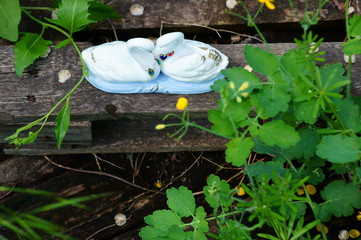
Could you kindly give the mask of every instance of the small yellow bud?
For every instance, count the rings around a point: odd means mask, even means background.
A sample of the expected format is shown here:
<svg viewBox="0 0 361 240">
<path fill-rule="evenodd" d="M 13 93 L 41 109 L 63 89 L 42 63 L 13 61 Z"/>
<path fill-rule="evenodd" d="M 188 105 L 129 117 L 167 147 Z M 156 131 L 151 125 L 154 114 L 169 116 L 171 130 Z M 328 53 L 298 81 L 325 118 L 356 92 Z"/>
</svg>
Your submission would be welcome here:
<svg viewBox="0 0 361 240">
<path fill-rule="evenodd" d="M 240 87 L 238 90 L 238 91 L 242 91 L 248 88 L 249 86 L 249 82 L 244 82 Z"/>
<path fill-rule="evenodd" d="M 188 102 L 187 98 L 183 97 L 180 97 L 178 100 L 177 105 L 176 103 L 176 108 L 179 110 L 183 110 L 188 107 Z"/>
<path fill-rule="evenodd" d="M 316 227 L 316 230 L 319 232 L 321 232 L 321 226 L 323 230 L 323 232 L 327 234 L 328 232 L 328 227 L 323 224 L 319 223 Z"/>
<path fill-rule="evenodd" d="M 229 82 L 229 87 L 234 90 L 235 89 L 235 85 L 234 82 Z"/>
<path fill-rule="evenodd" d="M 158 188 L 162 188 L 163 185 L 161 181 L 157 180 L 154 184 L 155 187 Z"/>
<path fill-rule="evenodd" d="M 243 196 L 247 194 L 246 193 L 245 191 L 242 187 L 238 186 L 240 187 L 236 187 L 237 191 L 237 195 L 239 196 Z"/>
<path fill-rule="evenodd" d="M 358 238 L 361 234 L 357 229 L 351 229 L 349 232 L 349 236 L 352 238 Z"/>
<path fill-rule="evenodd" d="M 316 194 L 317 191 L 315 186 L 310 184 L 309 184 L 305 186 L 307 191 L 309 195 L 313 195 Z"/>
<path fill-rule="evenodd" d="M 249 93 L 247 92 L 243 92 L 242 94 L 241 92 L 242 97 L 248 97 L 249 95 Z"/>
<path fill-rule="evenodd" d="M 304 193 L 304 189 L 302 188 L 298 188 L 297 191 L 298 196 L 299 195 L 303 195 Z"/>
<path fill-rule="evenodd" d="M 165 128 L 167 126 L 164 124 L 160 124 L 156 125 L 155 129 L 157 130 L 161 130 Z"/>
<path fill-rule="evenodd" d="M 238 96 L 236 98 L 236 102 L 239 103 L 243 102 L 242 101 L 242 98 Z"/>
</svg>

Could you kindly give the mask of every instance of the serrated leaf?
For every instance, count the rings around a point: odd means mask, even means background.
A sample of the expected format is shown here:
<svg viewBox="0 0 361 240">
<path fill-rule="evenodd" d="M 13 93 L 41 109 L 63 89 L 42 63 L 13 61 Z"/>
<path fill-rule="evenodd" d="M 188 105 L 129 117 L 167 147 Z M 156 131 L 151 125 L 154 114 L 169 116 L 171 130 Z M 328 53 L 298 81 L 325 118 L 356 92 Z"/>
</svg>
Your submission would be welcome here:
<svg viewBox="0 0 361 240">
<path fill-rule="evenodd" d="M 250 66 L 257 72 L 261 73 L 265 75 L 271 75 L 280 68 L 280 63 L 278 57 L 273 54 L 266 51 L 258 47 L 254 47 L 250 45 L 246 45 L 244 49 L 244 54 L 247 61 Z"/>
<path fill-rule="evenodd" d="M 252 138 L 255 143 L 253 150 L 254 151 L 260 154 L 268 154 L 274 156 L 275 156 L 274 160 L 277 161 L 284 163 L 292 159 L 287 149 L 284 149 L 277 146 L 270 146 L 261 141 L 257 136 L 256 138 Z"/>
<path fill-rule="evenodd" d="M 48 45 L 52 44 L 52 41 L 46 40 L 42 38 L 42 35 L 31 33 L 25 33 L 25 34 L 15 45 L 15 55 L 16 73 L 18 76 L 22 73 L 24 69 L 33 63 L 36 59 L 45 54 L 49 48 Z"/>
<path fill-rule="evenodd" d="M 121 18 L 121 17 L 115 10 L 101 2 L 97 0 L 93 0 L 95 1 L 89 1 L 89 8 L 88 10 L 89 14 L 88 18 L 95 21 L 99 21 L 110 18 Z"/>
<path fill-rule="evenodd" d="M 250 102 L 248 101 L 243 101 L 240 103 L 234 102 L 230 102 L 224 110 L 224 111 L 221 116 L 224 118 L 226 118 L 230 119 L 234 122 L 239 122 L 246 119 L 250 112 L 252 106 Z"/>
<path fill-rule="evenodd" d="M 198 207 L 196 210 L 194 218 L 192 222 L 190 223 L 193 228 L 194 228 L 193 233 L 193 239 L 197 239 L 203 240 L 201 239 L 207 240 L 206 235 L 205 237 L 205 232 L 208 232 L 209 228 L 208 226 L 208 222 L 205 219 L 206 215 L 207 215 L 203 207 Z"/>
<path fill-rule="evenodd" d="M 184 225 L 182 221 L 181 222 L 181 217 L 172 211 L 170 210 L 158 210 L 153 212 L 153 214 L 149 215 L 144 218 L 145 223 L 158 229 L 162 229 L 165 231 L 174 225 L 181 227 L 184 229 L 183 225 Z"/>
<path fill-rule="evenodd" d="M 88 9 L 89 9 L 89 5 L 87 0 L 62 0 L 57 14 L 58 18 L 55 20 L 46 18 L 46 20 L 50 22 L 58 25 L 68 30 L 71 36 L 75 32 L 82 30 L 85 26 L 96 21 L 88 19 L 89 14 Z"/>
<path fill-rule="evenodd" d="M 270 146 L 278 146 L 282 148 L 288 148 L 295 145 L 300 139 L 300 137 L 296 130 L 292 127 L 284 123 L 283 121 L 279 120 L 275 120 L 270 122 L 265 123 L 261 128 L 260 126 L 259 134 L 259 138 L 266 144 Z"/>
<path fill-rule="evenodd" d="M 351 38 L 352 37 L 356 37 L 361 35 L 361 16 L 357 14 L 355 14 L 349 21 L 350 28 L 349 29 Z"/>
<path fill-rule="evenodd" d="M 347 78 L 347 77 L 344 76 L 345 70 L 340 62 L 335 64 L 326 64 L 324 65 L 320 68 L 316 68 L 317 71 L 319 69 L 320 78 L 323 90 L 329 92 L 337 93 L 342 91 L 342 87 L 341 86 L 345 85 L 349 82 Z M 338 85 L 341 81 L 342 85 L 336 88 L 335 88 L 331 86 Z"/>
<path fill-rule="evenodd" d="M 316 100 L 314 97 L 313 99 L 306 101 L 298 103 L 294 103 L 295 110 L 294 111 L 295 116 L 299 121 L 304 122 L 310 124 L 314 124 L 317 120 L 319 116 L 319 106 L 317 110 Z M 317 112 L 316 113 L 316 114 L 313 113 Z"/>
<path fill-rule="evenodd" d="M 351 98 L 342 99 L 340 106 L 340 109 L 338 113 L 342 121 L 348 129 L 350 129 L 356 133 L 358 133 L 361 129 L 361 118 L 359 106 L 355 104 L 354 103 Z"/>
<path fill-rule="evenodd" d="M 337 180 L 327 185 L 320 193 L 325 202 L 321 204 L 321 207 L 317 206 L 317 212 L 320 217 L 322 221 L 328 221 L 332 215 L 339 217 L 344 216 L 346 217 L 352 215 L 354 211 L 354 208 L 361 208 L 361 197 L 360 186 L 352 183 L 345 184 L 342 180 Z"/>
<path fill-rule="evenodd" d="M 301 139 L 300 140 L 296 145 L 288 149 L 292 157 L 297 158 L 301 158 L 310 159 L 313 155 L 314 157 L 316 147 L 319 142 L 321 138 L 317 132 L 312 130 L 308 128 L 302 128 L 297 131 L 298 132 Z"/>
<path fill-rule="evenodd" d="M 192 192 L 187 188 L 183 186 L 182 186 L 177 189 L 175 188 L 168 189 L 166 192 L 167 196 L 167 204 L 169 208 L 180 216 L 183 217 L 188 217 L 192 215 L 194 215 L 195 209 L 195 199 Z"/>
<path fill-rule="evenodd" d="M 296 49 L 291 49 L 291 50 L 287 52 L 283 55 L 281 59 L 281 63 L 283 67 L 284 71 L 286 71 L 287 75 L 288 75 L 293 78 L 297 78 L 301 72 L 302 73 L 307 70 L 306 62 L 298 60 L 300 59 L 300 55 Z"/>
<path fill-rule="evenodd" d="M 240 138 L 235 138 L 226 144 L 227 148 L 225 152 L 226 156 L 226 161 L 231 164 L 235 166 L 241 166 L 246 163 L 247 160 L 249 156 L 254 145 L 253 139 L 249 138 L 242 139 Z"/>
<path fill-rule="evenodd" d="M 340 135 L 331 135 L 329 136 L 324 136 L 321 141 L 317 146 L 316 152 L 318 156 L 327 160 L 334 163 L 345 163 L 358 161 L 360 158 L 360 144 L 357 140 L 357 138 Z"/>
<path fill-rule="evenodd" d="M 206 200 L 211 207 L 217 209 L 220 205 L 227 207 L 231 205 L 233 201 L 232 197 L 230 195 L 230 187 L 228 183 L 224 180 L 219 180 L 221 179 L 217 176 L 213 174 L 211 174 L 208 178 L 207 180 L 207 184 L 203 189 L 205 197 Z"/>
<path fill-rule="evenodd" d="M 347 55 L 350 55 L 361 54 L 361 40 L 359 39 L 350 39 L 342 45 L 343 49 L 342 48 L 343 52 Z"/>
<path fill-rule="evenodd" d="M 208 113 L 208 120 L 213 123 L 211 129 L 217 133 L 228 136 L 230 136 L 234 135 L 234 129 L 232 124 L 230 120 L 227 118 L 222 117 L 222 112 L 218 110 L 209 110 Z"/>
<path fill-rule="evenodd" d="M 21 12 L 19 0 L 0 0 L 0 37 L 8 40 L 14 42 L 18 40 L 18 36 L 19 34 L 18 30 L 18 26 L 21 20 Z"/>
<path fill-rule="evenodd" d="M 288 109 L 288 104 L 291 99 L 290 95 L 288 93 L 289 86 L 285 82 L 280 80 L 273 85 L 268 86 L 264 87 L 262 91 L 255 96 L 255 100 L 257 100 L 258 106 L 255 107 L 260 108 L 264 108 L 266 113 L 268 117 L 273 117 L 277 114 L 281 112 L 286 112 Z"/>
<path fill-rule="evenodd" d="M 70 123 L 70 98 L 68 97 L 65 104 L 64 105 L 58 115 L 56 119 L 56 125 L 54 130 L 57 141 L 57 148 L 60 149 L 61 147 L 62 142 L 68 130 Z"/>
</svg>

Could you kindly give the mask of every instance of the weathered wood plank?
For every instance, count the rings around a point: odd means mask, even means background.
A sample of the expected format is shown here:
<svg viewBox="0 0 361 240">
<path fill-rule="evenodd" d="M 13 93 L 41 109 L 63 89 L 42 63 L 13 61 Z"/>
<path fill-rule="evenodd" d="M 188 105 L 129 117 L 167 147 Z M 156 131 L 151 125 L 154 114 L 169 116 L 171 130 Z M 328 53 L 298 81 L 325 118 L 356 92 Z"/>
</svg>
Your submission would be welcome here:
<svg viewBox="0 0 361 240">
<path fill-rule="evenodd" d="M 199 24 L 213 27 L 230 28 L 236 28 L 240 29 L 246 27 L 246 22 L 240 18 L 228 14 L 225 10 L 227 9 L 225 0 L 203 0 L 199 1 L 189 0 L 184 0 L 180 1 L 174 0 L 140 0 L 136 1 L 132 0 L 112 1 L 108 0 L 103 2 L 110 4 L 123 18 L 119 19 L 112 19 L 112 23 L 115 29 L 119 29 L 123 33 L 130 30 L 147 31 L 159 29 L 162 22 L 166 22 L 190 24 Z M 279 23 L 292 23 L 297 22 L 292 10 L 289 5 L 288 1 L 276 1 L 276 10 L 272 11 L 265 8 L 255 22 L 268 24 Z M 334 1 L 330 1 L 325 6 L 321 14 L 321 21 L 344 20 L 344 15 L 342 7 L 336 5 Z M 49 6 L 50 2 L 46 0 L 27 0 L 22 2 L 22 6 Z M 139 16 L 132 15 L 130 11 L 131 6 L 136 3 L 144 7 L 144 14 Z M 257 1 L 246 1 L 245 3 L 252 14 L 255 14 L 261 4 Z M 91 27 L 91 29 L 98 30 L 112 30 L 111 26 L 106 20 Z M 304 9 L 304 1 L 294 1 L 295 7 L 298 14 L 302 16 Z M 199 32 L 200 28 L 192 28 L 188 25 L 177 25 L 177 27 L 189 32 Z M 50 13 L 43 11 L 35 11 L 36 17 L 50 17 Z M 319 1 L 308 1 L 309 7 L 309 11 L 314 11 Z M 23 23 L 22 28 L 25 30 L 31 30 L 34 26 L 30 21 Z M 233 11 L 244 16 L 246 15 L 241 6 L 237 6 Z M 174 25 L 164 25 L 165 30 L 170 28 L 174 28 Z M 358 1 L 353 1 L 356 10 L 359 3 Z"/>
<path fill-rule="evenodd" d="M 35 145 L 26 145 L 16 150 L 11 146 L 7 146 L 4 150 L 5 154 L 32 155 L 67 154 L 92 153 L 125 153 L 148 152 L 169 152 L 192 151 L 216 151 L 225 149 L 226 140 L 209 134 L 197 129 L 191 128 L 182 140 L 177 141 L 167 136 L 178 129 L 174 127 L 159 131 L 153 128 L 159 123 L 163 123 L 161 117 L 154 119 L 131 119 L 123 118 L 119 120 L 97 121 L 92 123 L 93 144 L 88 146 L 74 145 L 65 145 L 59 150 L 54 146 L 41 144 Z M 209 128 L 209 122 L 204 119 L 194 119 L 194 122 Z M 170 121 L 165 122 L 170 124 Z"/>
<path fill-rule="evenodd" d="M 74 50 L 69 47 L 52 51 L 46 59 L 41 59 L 19 78 L 14 74 L 13 57 L 13 51 L 11 46 L 2 46 L 0 50 L 0 56 L 6 56 L 0 59 L 0 123 L 11 123 L 28 122 L 46 114 L 65 93 L 69 91 L 81 75 L 81 67 Z M 136 118 L 154 116 L 162 116 L 166 113 L 175 111 L 175 103 L 180 95 L 150 94 L 112 94 L 103 92 L 96 89 L 89 84 L 85 83 L 80 86 L 71 99 L 71 113 L 73 121 L 90 121 L 112 119 L 118 119 L 123 117 Z M 191 95 L 187 96 L 189 100 L 189 108 L 194 116 L 205 115 L 208 109 L 216 108 L 217 93 L 206 93 L 208 94 Z M 234 44 L 232 45 L 217 45 L 216 47 L 230 57 L 230 66 L 242 66 L 246 63 L 243 54 L 244 44 Z M 342 43 L 324 43 L 320 49 L 327 52 L 326 57 L 328 63 L 344 62 L 341 47 Z M 357 61 L 353 66 L 352 77 L 353 81 L 352 90 L 353 95 L 361 95 L 361 61 Z M 57 72 L 62 69 L 67 69 L 72 73 L 72 78 L 62 85 L 57 80 Z M 271 44 L 272 49 L 278 54 L 282 54 L 295 45 L 286 43 Z M 33 96 L 36 101 L 29 101 L 29 96 Z"/>
<path fill-rule="evenodd" d="M 91 145 L 92 141 L 91 122 L 72 122 L 69 127 L 67 133 L 62 142 L 62 146 L 70 144 L 85 145 Z M 35 143 L 40 143 L 44 145 L 48 145 L 48 144 L 52 145 L 56 144 L 56 137 L 54 131 L 55 123 L 47 123 L 43 128 L 37 139 L 36 138 Z M 27 123 L 20 123 L 22 124 L 0 125 L 0 143 L 6 143 L 5 138 L 15 133 L 16 129 L 23 127 Z M 40 126 L 38 125 L 28 130 L 33 132 L 38 130 Z M 25 132 L 18 135 L 21 137 L 27 137 Z"/>
</svg>

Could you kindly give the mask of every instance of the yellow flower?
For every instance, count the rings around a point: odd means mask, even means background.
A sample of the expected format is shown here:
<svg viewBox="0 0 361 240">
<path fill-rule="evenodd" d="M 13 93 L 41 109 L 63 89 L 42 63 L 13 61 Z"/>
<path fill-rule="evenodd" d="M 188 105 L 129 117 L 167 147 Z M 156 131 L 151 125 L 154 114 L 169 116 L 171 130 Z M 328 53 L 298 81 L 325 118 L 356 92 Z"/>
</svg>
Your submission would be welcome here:
<svg viewBox="0 0 361 240">
<path fill-rule="evenodd" d="M 239 186 L 240 187 L 236 187 L 237 191 L 237 195 L 240 196 L 242 196 L 246 194 L 245 190 L 241 187 Z"/>
<path fill-rule="evenodd" d="M 352 238 L 356 238 L 360 236 L 361 234 L 357 229 L 351 229 L 349 232 L 349 236 Z"/>
<path fill-rule="evenodd" d="M 313 195 L 316 194 L 317 191 L 314 185 L 309 184 L 305 186 L 307 191 L 309 195 Z"/>
<path fill-rule="evenodd" d="M 235 85 L 234 82 L 229 82 L 229 84 L 230 88 L 234 90 L 235 89 Z"/>
<path fill-rule="evenodd" d="M 239 92 L 244 90 L 248 88 L 249 86 L 249 82 L 244 82 L 240 87 L 238 90 Z"/>
<path fill-rule="evenodd" d="M 154 184 L 155 187 L 158 188 L 162 188 L 163 185 L 161 181 L 157 180 Z"/>
<path fill-rule="evenodd" d="M 264 3 L 267 7 L 268 8 L 271 10 L 274 10 L 275 9 L 275 5 L 273 4 L 274 0 L 257 0 L 261 3 Z"/>
<path fill-rule="evenodd" d="M 155 129 L 157 130 L 161 130 L 165 128 L 167 126 L 164 124 L 160 124 L 156 125 Z"/>
<path fill-rule="evenodd" d="M 304 189 L 301 187 L 297 189 L 297 194 L 299 195 L 303 195 L 304 193 Z"/>
<path fill-rule="evenodd" d="M 176 108 L 179 110 L 183 110 L 188 107 L 188 102 L 187 98 L 183 97 L 180 97 L 178 100 L 177 105 L 176 103 Z"/>
</svg>

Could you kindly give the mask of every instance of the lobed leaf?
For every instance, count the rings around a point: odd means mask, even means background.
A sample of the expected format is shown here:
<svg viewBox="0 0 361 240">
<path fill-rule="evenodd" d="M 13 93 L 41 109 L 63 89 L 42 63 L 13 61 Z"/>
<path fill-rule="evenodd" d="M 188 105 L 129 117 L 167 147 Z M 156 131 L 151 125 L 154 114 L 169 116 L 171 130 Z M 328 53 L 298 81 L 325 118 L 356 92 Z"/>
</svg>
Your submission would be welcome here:
<svg viewBox="0 0 361 240">
<path fill-rule="evenodd" d="M 19 0 L 0 0 L 0 37 L 8 40 L 14 42 L 18 40 L 18 36 L 19 34 L 18 30 L 18 26 L 21 20 L 21 12 Z"/>
<path fill-rule="evenodd" d="M 219 180 L 221 179 L 217 176 L 213 174 L 212 174 L 208 177 L 207 182 L 207 184 L 203 189 L 205 197 L 206 200 L 211 207 L 217 209 L 220 205 L 225 206 L 227 207 L 231 205 L 233 201 L 232 197 L 230 195 L 230 187 L 228 183 L 224 180 Z"/>
<path fill-rule="evenodd" d="M 309 128 L 302 128 L 297 131 L 300 137 L 300 141 L 294 146 L 288 149 L 292 157 L 297 158 L 302 158 L 309 159 L 314 156 L 317 144 L 318 144 L 321 138 L 319 134 L 315 131 Z"/>
<path fill-rule="evenodd" d="M 25 68 L 32 64 L 36 59 L 43 55 L 48 51 L 49 47 L 48 45 L 52 44 L 52 41 L 46 40 L 42 38 L 42 35 L 31 33 L 26 33 L 15 45 L 15 57 L 16 73 L 19 77 Z"/>
<path fill-rule="evenodd" d="M 349 29 L 351 37 L 357 37 L 361 35 L 361 15 L 355 14 L 349 21 L 350 29 Z"/>
<path fill-rule="evenodd" d="M 360 143 L 357 138 L 340 135 L 331 135 L 327 136 L 324 136 L 321 141 L 317 146 L 317 150 L 316 151 L 317 155 L 333 163 L 343 163 L 354 162 L 360 160 Z"/>
<path fill-rule="evenodd" d="M 121 17 L 115 10 L 110 7 L 104 4 L 104 3 L 97 0 L 92 0 L 94 1 L 89 1 L 89 8 L 88 10 L 89 14 L 88 18 L 92 20 L 99 21 L 110 18 L 121 18 Z"/>
<path fill-rule="evenodd" d="M 250 45 L 246 45 L 244 49 L 244 54 L 247 61 L 250 66 L 256 71 L 262 74 L 267 75 L 271 75 L 280 68 L 280 64 L 279 60 L 277 56 L 264 50 L 263 49 L 258 47 L 254 47 Z"/>
<path fill-rule="evenodd" d="M 284 123 L 283 121 L 279 120 L 275 120 L 270 122 L 265 123 L 261 128 L 260 126 L 259 134 L 259 138 L 266 144 L 270 146 L 278 146 L 282 148 L 288 148 L 297 144 L 300 139 L 300 137 L 297 131 L 292 127 Z"/>
<path fill-rule="evenodd" d="M 240 138 L 235 138 L 226 144 L 227 148 L 225 152 L 226 156 L 226 161 L 231 164 L 235 166 L 241 166 L 246 163 L 247 160 L 249 156 L 254 145 L 253 139 L 249 138 L 242 139 Z"/>
<path fill-rule="evenodd" d="M 169 189 L 166 191 L 167 197 L 167 204 L 170 209 L 177 214 L 182 217 L 188 217 L 192 215 L 194 215 L 196 205 L 195 204 L 195 199 L 192 192 L 187 188 L 181 185 L 178 189 L 174 188 Z"/>
</svg>

